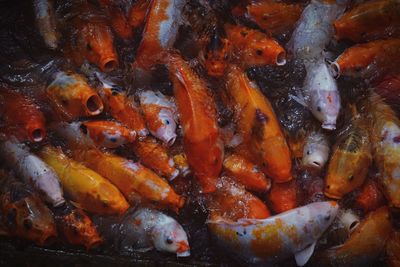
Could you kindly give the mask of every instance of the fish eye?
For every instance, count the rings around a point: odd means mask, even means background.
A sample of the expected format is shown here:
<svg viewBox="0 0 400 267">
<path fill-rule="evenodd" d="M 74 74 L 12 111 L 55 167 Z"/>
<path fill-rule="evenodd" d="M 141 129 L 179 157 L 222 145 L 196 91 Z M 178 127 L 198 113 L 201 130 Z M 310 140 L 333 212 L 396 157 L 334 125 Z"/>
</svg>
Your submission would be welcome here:
<svg viewBox="0 0 400 267">
<path fill-rule="evenodd" d="M 83 134 L 86 134 L 84 135 L 88 134 L 88 130 L 86 126 L 83 124 L 82 125 L 81 123 L 80 128 Z"/>
<path fill-rule="evenodd" d="M 317 111 L 320 112 L 322 111 L 320 110 L 322 110 L 320 106 L 317 106 Z"/>
<path fill-rule="evenodd" d="M 329 221 L 331 217 L 332 216 L 328 215 L 323 218 L 327 221 Z"/>
<path fill-rule="evenodd" d="M 306 154 L 309 155 L 311 154 L 310 150 L 307 150 Z"/>
<path fill-rule="evenodd" d="M 248 33 L 245 31 L 241 31 L 240 34 L 244 37 L 246 37 Z"/>
<path fill-rule="evenodd" d="M 348 178 L 349 181 L 353 180 L 354 178 L 353 174 L 352 176 L 351 174 Z"/>
<path fill-rule="evenodd" d="M 166 240 L 167 245 L 168 244 L 172 244 L 173 242 L 172 238 L 170 237 L 169 236 Z"/>
<path fill-rule="evenodd" d="M 168 120 L 164 120 L 164 124 L 169 125 L 170 123 L 170 121 Z"/>
<path fill-rule="evenodd" d="M 87 42 L 86 49 L 89 51 L 93 50 L 92 49 L 91 45 L 88 43 Z"/>
<path fill-rule="evenodd" d="M 263 55 L 263 51 L 259 49 L 257 49 L 256 52 L 257 55 L 259 56 Z"/>
</svg>

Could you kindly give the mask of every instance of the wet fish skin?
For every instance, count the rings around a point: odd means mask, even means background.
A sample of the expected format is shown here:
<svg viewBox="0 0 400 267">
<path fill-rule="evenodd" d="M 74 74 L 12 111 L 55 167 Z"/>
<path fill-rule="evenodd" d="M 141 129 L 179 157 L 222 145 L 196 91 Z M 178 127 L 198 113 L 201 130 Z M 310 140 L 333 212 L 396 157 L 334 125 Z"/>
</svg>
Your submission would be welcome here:
<svg viewBox="0 0 400 267">
<path fill-rule="evenodd" d="M 57 19 L 54 8 L 53 1 L 51 0 L 34 0 L 33 5 L 35 13 L 35 18 L 37 26 L 42 37 L 44 41 L 48 48 L 53 49 L 57 49 L 58 47 L 60 35 L 57 28 Z"/>
<path fill-rule="evenodd" d="M 327 137 L 324 133 L 317 131 L 312 131 L 308 136 L 306 142 L 304 146 L 303 151 L 302 165 L 306 168 L 314 169 L 319 170 L 323 169 L 328 160 L 330 152 L 330 147 L 329 142 Z"/>
</svg>

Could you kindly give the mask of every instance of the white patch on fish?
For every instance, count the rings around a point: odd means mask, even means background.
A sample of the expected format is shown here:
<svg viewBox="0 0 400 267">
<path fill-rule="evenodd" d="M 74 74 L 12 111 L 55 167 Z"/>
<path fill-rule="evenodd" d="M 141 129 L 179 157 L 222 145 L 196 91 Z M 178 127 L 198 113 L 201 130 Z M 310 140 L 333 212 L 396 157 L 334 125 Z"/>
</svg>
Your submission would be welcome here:
<svg viewBox="0 0 400 267">
<path fill-rule="evenodd" d="M 175 41 L 181 21 L 181 10 L 185 1 L 179 0 L 167 0 L 169 3 L 166 13 L 169 18 L 160 22 L 158 37 L 160 44 L 163 49 L 167 49 L 172 47 Z"/>
<path fill-rule="evenodd" d="M 131 170 L 135 172 L 138 172 L 142 167 L 139 163 L 135 163 L 132 161 L 128 160 L 124 165 L 126 168 Z"/>
</svg>

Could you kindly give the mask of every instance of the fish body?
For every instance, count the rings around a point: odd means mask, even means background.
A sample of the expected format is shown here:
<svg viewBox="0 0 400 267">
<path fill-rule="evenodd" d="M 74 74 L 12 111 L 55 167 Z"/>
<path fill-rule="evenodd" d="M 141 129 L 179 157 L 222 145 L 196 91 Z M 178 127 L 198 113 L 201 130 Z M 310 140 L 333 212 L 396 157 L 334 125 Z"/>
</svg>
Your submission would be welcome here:
<svg viewBox="0 0 400 267">
<path fill-rule="evenodd" d="M 386 75 L 376 83 L 374 84 L 375 92 L 385 99 L 385 101 L 391 104 L 394 104 L 399 103 L 400 99 L 400 73 L 391 73 Z"/>
<path fill-rule="evenodd" d="M 323 132 L 317 131 L 312 131 L 307 137 L 303 150 L 302 165 L 306 168 L 319 170 L 323 169 L 328 160 L 329 155 L 330 151 L 330 147 L 329 142 L 327 136 Z"/>
<path fill-rule="evenodd" d="M 182 226 L 173 218 L 157 210 L 145 207 L 141 207 L 135 211 L 128 212 L 122 219 L 108 218 L 101 218 L 97 224 L 100 231 L 109 237 L 116 245 L 118 251 L 127 253 L 137 251 L 141 252 L 148 251 L 154 248 L 161 252 L 174 253 L 178 257 L 186 257 L 190 256 L 190 248 L 187 235 Z"/>
<path fill-rule="evenodd" d="M 123 39 L 131 39 L 133 36 L 133 29 L 127 18 L 125 10 L 129 7 L 130 1 L 117 1 L 101 0 L 99 2 L 102 7 L 105 11 L 110 20 L 111 27 L 118 36 Z"/>
<path fill-rule="evenodd" d="M 295 180 L 290 181 L 285 183 L 273 183 L 270 191 L 267 196 L 267 198 L 274 212 L 281 213 L 295 208 L 299 206 L 298 190 L 298 186 Z"/>
<path fill-rule="evenodd" d="M 51 49 L 55 49 L 58 47 L 59 39 L 59 34 L 57 30 L 57 20 L 54 8 L 53 1 L 51 0 L 34 0 L 33 5 L 35 13 L 35 18 L 37 26 L 42 37 L 47 47 Z"/>
<path fill-rule="evenodd" d="M 149 91 L 143 91 L 139 93 L 140 105 L 143 112 L 147 127 L 152 135 L 159 139 L 164 143 L 170 146 L 174 143 L 177 136 L 175 132 L 177 127 L 176 118 L 176 108 L 175 104 L 159 91 L 155 92 L 147 90 Z"/>
<path fill-rule="evenodd" d="M 150 6 L 146 16 L 146 20 L 142 36 L 143 37 L 137 51 L 137 55 L 135 60 L 135 64 L 142 69 L 148 69 L 160 61 L 164 60 L 163 52 L 173 47 L 178 32 L 179 26 L 182 23 L 181 12 L 186 1 L 180 0 L 151 0 Z"/>
<path fill-rule="evenodd" d="M 315 243 L 318 239 L 334 220 L 338 210 L 338 204 L 335 202 L 316 202 L 264 219 L 241 219 L 234 222 L 221 219 L 219 220 L 209 220 L 207 223 L 210 230 L 216 237 L 220 245 L 234 253 L 240 258 L 251 264 L 273 264 L 288 258 L 293 254 L 297 254 L 296 259 L 297 264 L 301 266 L 304 265 L 312 254 Z"/>
<path fill-rule="evenodd" d="M 258 166 L 249 161 L 245 158 L 241 156 L 236 154 L 232 154 L 224 159 L 223 166 L 224 170 L 238 182 L 244 185 L 247 190 L 261 192 L 265 192 L 269 190 L 271 186 L 271 182 L 265 175 L 258 167 Z"/>
<path fill-rule="evenodd" d="M 136 138 L 136 132 L 119 123 L 112 121 L 107 121 L 84 121 L 79 123 L 79 127 L 81 131 L 89 137 L 97 146 L 109 148 L 115 148 L 121 146 L 125 144 L 134 142 Z"/>
<path fill-rule="evenodd" d="M 148 137 L 143 140 L 139 140 L 133 143 L 131 147 L 135 154 L 140 158 L 140 162 L 145 166 L 153 170 L 158 174 L 163 177 L 167 178 L 167 180 L 171 181 L 176 178 L 179 174 L 179 172 L 175 165 L 173 158 L 169 156 L 167 149 L 153 138 Z"/>
<path fill-rule="evenodd" d="M 237 63 L 244 67 L 264 65 L 276 65 L 280 66 L 286 64 L 286 52 L 283 47 L 281 47 L 277 41 L 269 37 L 265 34 L 259 31 L 242 26 L 226 24 L 225 27 L 227 38 L 231 44 L 235 54 L 233 57 L 237 57 Z"/>
<path fill-rule="evenodd" d="M 81 209 L 75 207 L 70 204 L 66 204 L 65 206 L 59 208 L 54 211 L 56 221 L 61 233 L 65 237 L 69 244 L 76 245 L 82 245 L 88 250 L 102 243 L 102 239 L 99 234 L 94 224 L 88 215 Z"/>
<path fill-rule="evenodd" d="M 273 0 L 268 0 L 266 1 L 262 1 L 250 2 L 248 6 L 247 4 L 245 16 L 249 19 L 255 22 L 260 27 L 274 36 L 277 36 L 284 33 L 288 33 L 294 26 L 300 17 L 303 10 L 302 6 L 298 4 L 288 4 L 280 2 Z"/>
<path fill-rule="evenodd" d="M 135 29 L 141 26 L 145 21 L 147 11 L 151 2 L 150 0 L 138 0 L 132 5 L 128 15 L 128 20 L 130 25 Z"/>
<path fill-rule="evenodd" d="M 326 185 L 324 191 L 325 195 L 331 198 L 340 199 L 346 194 L 361 186 L 364 182 L 367 176 L 369 168 L 372 162 L 372 154 L 370 137 L 368 123 L 362 118 L 355 118 L 350 127 L 341 133 L 333 149 L 331 158 L 329 164 L 325 181 Z M 357 116 L 366 116 L 361 114 Z"/>
<path fill-rule="evenodd" d="M 174 86 L 174 93 L 177 106 L 183 131 L 183 138 L 185 154 L 187 155 L 188 162 L 200 184 L 204 193 L 212 192 L 216 190 L 215 184 L 222 167 L 222 161 L 224 152 L 222 143 L 219 133 L 215 103 L 209 92 L 205 84 L 182 58 L 178 56 L 172 55 L 168 65 L 170 78 Z"/>
<path fill-rule="evenodd" d="M 264 96 L 256 85 L 250 81 L 246 74 L 237 67 L 232 67 L 228 70 L 227 79 L 228 93 L 232 98 L 234 110 L 238 126 L 238 130 L 241 134 L 244 142 L 253 155 L 255 161 L 261 168 L 263 172 L 273 180 L 279 182 L 285 182 L 293 179 L 291 174 L 292 166 L 290 151 L 274 111 L 268 99 Z"/>
<path fill-rule="evenodd" d="M 396 60 L 400 55 L 400 39 L 388 39 L 386 40 L 378 40 L 355 45 L 345 50 L 331 65 L 333 73 L 337 76 L 341 75 L 355 77 L 361 77 L 372 81 L 380 78 L 389 72 L 397 70 L 400 63 L 400 61 Z"/>
<path fill-rule="evenodd" d="M 86 79 L 82 76 L 78 74 L 63 72 L 62 71 L 55 74 L 55 77 L 51 83 L 47 86 L 46 91 L 47 96 L 56 113 L 61 118 L 59 119 L 70 121 L 78 118 L 82 116 L 94 116 L 100 114 L 103 110 L 104 107 L 100 97 L 87 83 Z"/>
<path fill-rule="evenodd" d="M 53 168 L 56 173 L 57 173 L 64 190 L 70 197 L 71 201 L 83 209 L 92 213 L 105 215 L 110 214 L 119 214 L 123 213 L 128 209 L 129 205 L 119 190 L 107 180 L 97 173 L 81 164 L 67 157 L 61 150 L 54 147 L 46 146 L 39 152 L 39 156 L 49 165 Z"/>
<path fill-rule="evenodd" d="M 9 167 L 14 169 L 27 184 L 32 184 L 41 194 L 46 202 L 55 207 L 59 206 L 65 203 L 65 200 L 63 196 L 63 192 L 57 175 L 52 168 L 31 152 L 21 144 L 9 141 L 6 141 L 0 144 L 0 152 L 5 162 Z"/>
<path fill-rule="evenodd" d="M 400 3 L 396 0 L 374 0 L 358 4 L 353 8 L 345 13 L 344 15 L 334 22 L 335 32 L 336 39 L 348 39 L 354 42 L 362 42 L 380 39 L 385 39 L 389 37 L 400 37 Z"/>
<path fill-rule="evenodd" d="M 364 266 L 369 264 L 378 258 L 382 251 L 384 250 L 386 242 L 390 236 L 392 229 L 388 207 L 382 207 L 375 211 L 370 212 L 367 216 L 354 231 L 346 242 L 342 245 L 330 248 L 315 255 L 315 259 L 311 262 L 311 266 Z"/>
<path fill-rule="evenodd" d="M 23 184 L 14 180 L 7 176 L 8 181 L 2 181 L 2 185 L 0 199 L 0 224 L 7 235 L 13 236 L 29 240 L 34 242 L 38 245 L 44 245 L 57 236 L 57 230 L 52 213 L 40 199 L 40 198 L 31 191 Z"/>
<path fill-rule="evenodd" d="M 379 98 L 371 98 L 370 108 L 369 111 L 372 115 L 373 122 L 372 127 L 372 133 L 373 159 L 379 170 L 380 174 L 378 180 L 383 187 L 383 191 L 391 206 L 400 207 L 400 193 L 399 195 L 400 186 L 400 122 L 392 109 Z"/>
<path fill-rule="evenodd" d="M 375 210 L 380 207 L 384 205 L 385 201 L 385 199 L 378 184 L 374 180 L 370 179 L 364 183 L 364 184 L 355 200 L 355 205 L 357 208 L 361 208 L 364 212 L 369 212 Z"/>
<path fill-rule="evenodd" d="M 78 149 L 73 152 L 75 160 L 82 162 L 88 167 L 92 169 L 113 183 L 124 195 L 129 200 L 134 199 L 135 194 L 139 194 L 142 198 L 152 202 L 154 202 L 162 207 L 168 206 L 173 210 L 177 211 L 184 205 L 185 201 L 183 197 L 179 196 L 167 182 L 152 171 L 140 164 L 110 153 L 100 151 L 96 149 L 91 149 L 83 151 Z"/>
<path fill-rule="evenodd" d="M 105 105 L 105 110 L 115 119 L 136 132 L 139 138 L 142 138 L 148 135 L 149 132 L 145 125 L 144 120 L 134 99 L 126 94 L 123 90 L 115 84 L 108 80 L 100 73 L 96 72 L 96 75 L 102 84 L 101 88 L 99 88 L 99 94 L 103 101 Z"/>
<path fill-rule="evenodd" d="M 0 115 L 2 119 L 2 126 L 0 131 L 9 137 L 14 136 L 20 141 L 40 142 L 46 137 L 45 120 L 44 116 L 38 106 L 33 103 L 30 99 L 17 92 L 15 92 L 2 88 L 0 91 Z"/>
</svg>

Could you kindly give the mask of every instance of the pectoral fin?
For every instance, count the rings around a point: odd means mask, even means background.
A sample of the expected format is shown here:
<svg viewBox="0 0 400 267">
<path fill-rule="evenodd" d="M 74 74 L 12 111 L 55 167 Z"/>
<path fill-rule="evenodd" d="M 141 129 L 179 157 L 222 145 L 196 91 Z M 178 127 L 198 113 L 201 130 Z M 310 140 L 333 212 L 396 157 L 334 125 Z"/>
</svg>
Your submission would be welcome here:
<svg viewBox="0 0 400 267">
<path fill-rule="evenodd" d="M 302 250 L 294 254 L 295 257 L 296 263 L 298 266 L 304 266 L 308 261 L 311 257 L 313 253 L 315 248 L 316 242 L 313 243 Z"/>
</svg>

